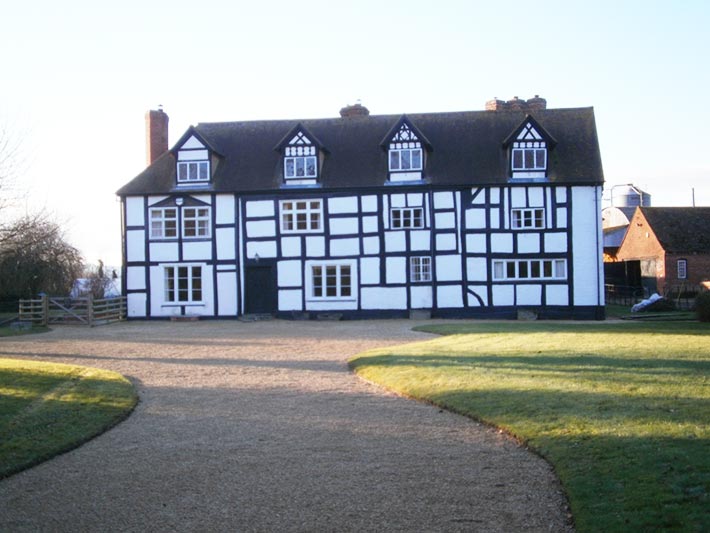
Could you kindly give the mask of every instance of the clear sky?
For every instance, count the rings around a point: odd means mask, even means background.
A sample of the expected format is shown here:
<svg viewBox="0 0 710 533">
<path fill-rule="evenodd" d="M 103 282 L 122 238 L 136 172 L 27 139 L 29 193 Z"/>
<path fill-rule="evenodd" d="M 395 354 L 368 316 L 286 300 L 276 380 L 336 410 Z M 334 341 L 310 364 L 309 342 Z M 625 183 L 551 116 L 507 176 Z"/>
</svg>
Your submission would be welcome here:
<svg viewBox="0 0 710 533">
<path fill-rule="evenodd" d="M 550 107 L 594 107 L 607 185 L 634 183 L 653 195 L 653 205 L 691 205 L 693 187 L 697 205 L 710 205 L 710 2 L 700 0 L 656 1 L 504 1 L 314 1 L 126 0 L 114 3 L 77 0 L 24 2 L 0 0 L 0 125 L 22 142 L 23 160 L 20 184 L 26 195 L 18 207 L 31 211 L 45 207 L 65 224 L 69 239 L 92 262 L 120 263 L 120 220 L 115 191 L 145 168 L 144 112 L 161 104 L 170 117 L 170 146 L 191 123 L 259 119 L 334 117 L 342 106 L 359 100 L 375 114 L 478 110 L 491 98 L 544 96 Z"/>
</svg>

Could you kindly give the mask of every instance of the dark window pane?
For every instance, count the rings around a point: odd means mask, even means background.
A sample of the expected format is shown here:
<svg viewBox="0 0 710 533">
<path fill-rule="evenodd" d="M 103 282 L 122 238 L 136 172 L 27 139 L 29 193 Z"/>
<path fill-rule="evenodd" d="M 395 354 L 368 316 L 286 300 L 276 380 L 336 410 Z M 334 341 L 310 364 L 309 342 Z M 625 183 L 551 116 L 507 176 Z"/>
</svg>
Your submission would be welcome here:
<svg viewBox="0 0 710 533">
<path fill-rule="evenodd" d="M 422 168 L 422 164 L 421 157 L 422 154 L 420 149 L 417 149 L 412 151 L 412 159 L 411 164 L 413 169 L 420 169 Z"/>
<path fill-rule="evenodd" d="M 523 261 L 518 264 L 519 273 L 519 277 L 522 278 L 528 278 L 528 263 L 525 261 Z"/>
<path fill-rule="evenodd" d="M 399 153 L 395 151 L 391 151 L 390 154 L 390 169 L 393 170 L 398 170 L 400 169 L 399 160 Z"/>
<path fill-rule="evenodd" d="M 530 169 L 534 168 L 534 151 L 532 150 L 526 150 L 524 151 L 525 161 L 525 169 Z"/>
<path fill-rule="evenodd" d="M 401 153 L 401 169 L 403 170 L 407 170 L 411 169 L 411 152 L 408 150 L 402 150 Z"/>
<path fill-rule="evenodd" d="M 511 261 L 507 262 L 506 263 L 506 277 L 509 278 L 515 278 L 516 276 L 516 266 L 515 262 Z"/>
</svg>

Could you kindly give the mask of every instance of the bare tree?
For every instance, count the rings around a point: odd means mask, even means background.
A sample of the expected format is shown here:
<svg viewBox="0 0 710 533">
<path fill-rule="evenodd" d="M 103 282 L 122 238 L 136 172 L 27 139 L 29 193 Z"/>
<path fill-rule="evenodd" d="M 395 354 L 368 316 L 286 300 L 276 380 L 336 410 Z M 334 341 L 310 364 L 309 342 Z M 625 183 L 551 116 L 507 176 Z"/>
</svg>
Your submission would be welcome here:
<svg viewBox="0 0 710 533">
<path fill-rule="evenodd" d="M 9 132 L 7 127 L 0 123 L 0 211 L 8 205 L 13 197 L 17 192 L 16 187 L 17 177 L 20 172 L 23 159 L 22 149 L 21 151 L 22 144 L 19 138 L 12 136 Z"/>
<path fill-rule="evenodd" d="M 82 258 L 80 252 L 67 242 L 59 225 L 44 215 L 25 216 L 12 223 L 0 228 L 0 298 L 22 298 L 35 297 L 41 292 L 57 295 L 68 294 L 74 282 L 82 273 Z"/>
<path fill-rule="evenodd" d="M 105 298 L 107 293 L 113 284 L 113 279 L 106 274 L 103 261 L 99 258 L 98 266 L 86 266 L 84 272 L 84 277 L 87 281 L 84 290 L 92 294 L 95 299 L 100 299 Z"/>
</svg>

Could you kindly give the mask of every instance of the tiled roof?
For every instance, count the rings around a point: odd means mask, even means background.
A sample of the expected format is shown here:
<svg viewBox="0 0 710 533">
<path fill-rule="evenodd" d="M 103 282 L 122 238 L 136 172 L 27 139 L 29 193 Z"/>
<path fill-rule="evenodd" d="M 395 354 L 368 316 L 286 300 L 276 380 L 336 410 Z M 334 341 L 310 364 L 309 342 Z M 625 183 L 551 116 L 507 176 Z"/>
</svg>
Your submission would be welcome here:
<svg viewBox="0 0 710 533">
<path fill-rule="evenodd" d="M 282 156 L 273 148 L 299 123 L 321 142 L 326 151 L 319 177 L 320 186 L 325 189 L 340 189 L 381 186 L 386 183 L 388 170 L 387 153 L 380 144 L 385 136 L 400 119 L 402 115 L 372 115 L 359 117 L 319 119 L 231 122 L 198 124 L 194 129 L 222 156 L 214 170 L 212 183 L 203 189 L 218 192 L 267 191 L 282 188 Z M 524 119 L 525 113 L 514 111 L 474 111 L 440 113 L 408 114 L 407 119 L 424 135 L 432 148 L 427 153 L 424 180 L 434 186 L 506 184 L 509 180 L 508 154 L 502 143 Z M 602 184 L 603 176 L 593 108 L 575 108 L 571 109 L 551 109 L 534 111 L 534 119 L 558 141 L 548 157 L 548 177 L 551 182 L 586 184 Z M 175 190 L 175 155 L 169 151 L 118 191 L 119 195 L 166 193 Z"/>
<path fill-rule="evenodd" d="M 666 252 L 679 253 L 710 253 L 710 207 L 640 207 L 641 212 Z"/>
</svg>

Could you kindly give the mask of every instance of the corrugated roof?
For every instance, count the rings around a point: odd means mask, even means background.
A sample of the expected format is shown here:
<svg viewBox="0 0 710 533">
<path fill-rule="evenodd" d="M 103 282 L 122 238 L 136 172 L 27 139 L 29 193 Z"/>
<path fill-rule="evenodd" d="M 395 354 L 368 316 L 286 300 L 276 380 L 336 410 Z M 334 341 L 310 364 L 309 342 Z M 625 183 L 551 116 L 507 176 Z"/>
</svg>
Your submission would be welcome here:
<svg viewBox="0 0 710 533">
<path fill-rule="evenodd" d="M 218 192 L 265 191 L 282 188 L 282 157 L 274 148 L 299 122 L 327 148 L 318 182 L 325 189 L 333 189 L 382 186 L 387 180 L 388 169 L 387 152 L 380 145 L 383 138 L 400 119 L 402 115 L 372 115 L 346 118 L 232 122 L 198 124 L 195 129 L 222 156 L 214 169 L 212 184 L 201 189 Z M 523 112 L 509 111 L 471 111 L 442 113 L 408 114 L 407 118 L 426 138 L 433 148 L 426 156 L 424 179 L 434 185 L 470 185 L 503 184 L 509 181 L 508 153 L 501 144 L 527 115 Z M 602 184 L 603 175 L 593 108 L 539 110 L 533 113 L 538 123 L 556 139 L 557 145 L 548 153 L 548 177 L 551 182 Z M 175 192 L 175 156 L 169 151 L 117 192 L 121 195 Z"/>
<path fill-rule="evenodd" d="M 677 253 L 710 253 L 710 207 L 638 207 L 666 252 Z"/>
</svg>

